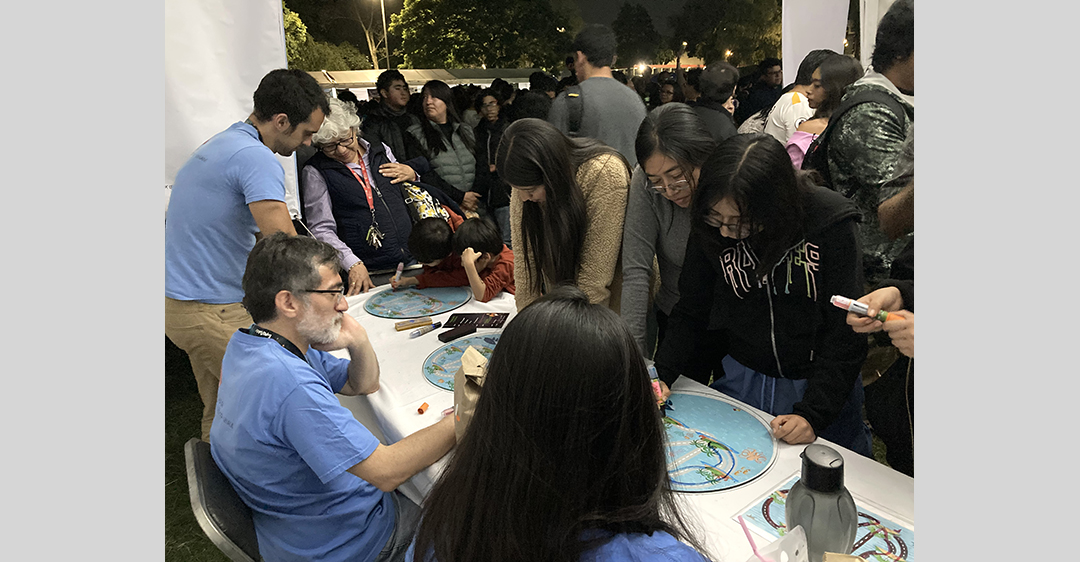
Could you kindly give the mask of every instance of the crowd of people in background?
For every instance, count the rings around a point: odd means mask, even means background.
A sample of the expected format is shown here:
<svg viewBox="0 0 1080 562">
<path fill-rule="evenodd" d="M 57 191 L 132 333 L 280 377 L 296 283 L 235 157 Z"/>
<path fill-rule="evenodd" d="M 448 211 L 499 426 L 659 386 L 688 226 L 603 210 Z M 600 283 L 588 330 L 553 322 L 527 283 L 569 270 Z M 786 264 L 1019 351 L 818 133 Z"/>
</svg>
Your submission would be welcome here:
<svg viewBox="0 0 1080 562">
<path fill-rule="evenodd" d="M 608 26 L 587 24 L 573 40 L 564 78 L 537 71 L 523 90 L 497 78 L 489 85 L 409 84 L 397 69 L 380 73 L 372 100 L 362 101 L 345 89 L 331 99 L 302 71 L 273 70 L 254 93 L 254 113 L 198 148 L 176 178 L 166 220 L 166 334 L 190 355 L 204 405 L 203 434 L 223 472 L 254 512 L 260 550 L 266 560 L 360 560 L 643 559 L 702 560 L 702 545 L 684 525 L 666 478 L 663 430 L 644 362 L 654 359 L 662 401 L 682 375 L 774 415 L 770 428 L 777 439 L 798 446 L 821 437 L 871 457 L 871 430 L 884 441 L 890 466 L 913 476 L 914 117 L 913 0 L 896 0 L 879 24 L 870 67 L 826 48 L 805 53 L 793 83 L 784 86 L 781 60 L 766 57 L 748 74 L 722 60 L 701 68 L 632 75 L 617 70 L 616 38 Z M 446 420 L 388 446 L 380 444 L 332 395 L 373 393 L 380 386 L 375 350 L 343 299 L 390 282 L 393 287 L 468 286 L 482 303 L 511 292 L 519 312 L 496 347 L 471 428 L 458 437 Z M 457 452 L 421 510 L 394 489 L 456 445 Z M 289 155 L 298 153 L 302 219 L 294 224 L 284 205 L 284 173 L 272 154 Z M 841 310 L 830 301 L 836 294 L 867 303 L 867 314 Z M 422 271 L 391 280 L 396 265 Z M 346 349 L 351 361 L 330 356 Z"/>
</svg>

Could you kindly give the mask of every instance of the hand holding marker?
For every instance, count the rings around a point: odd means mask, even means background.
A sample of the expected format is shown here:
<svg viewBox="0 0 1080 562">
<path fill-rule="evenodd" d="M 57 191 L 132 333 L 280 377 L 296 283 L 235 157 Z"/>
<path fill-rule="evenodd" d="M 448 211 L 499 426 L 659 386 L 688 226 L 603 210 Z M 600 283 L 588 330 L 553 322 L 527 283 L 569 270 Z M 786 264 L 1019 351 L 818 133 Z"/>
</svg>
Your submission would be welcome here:
<svg viewBox="0 0 1080 562">
<path fill-rule="evenodd" d="M 404 263 L 400 261 L 397 267 L 396 272 L 394 278 L 393 277 L 395 287 L 398 282 L 399 284 L 403 271 Z"/>
<path fill-rule="evenodd" d="M 873 317 L 869 313 L 869 307 L 864 303 L 838 295 L 831 296 L 830 302 L 835 306 L 842 309 L 862 316 L 871 317 L 879 321 L 884 322 L 888 320 L 902 320 L 902 316 L 883 310 L 879 310 Z"/>
</svg>

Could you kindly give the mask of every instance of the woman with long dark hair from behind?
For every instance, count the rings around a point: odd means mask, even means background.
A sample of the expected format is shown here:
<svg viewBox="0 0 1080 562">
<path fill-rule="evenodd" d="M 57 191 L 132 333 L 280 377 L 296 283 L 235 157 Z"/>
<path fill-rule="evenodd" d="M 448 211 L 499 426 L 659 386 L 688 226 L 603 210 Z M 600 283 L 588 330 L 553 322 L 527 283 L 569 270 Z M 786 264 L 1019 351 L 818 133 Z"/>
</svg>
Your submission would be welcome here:
<svg viewBox="0 0 1080 562">
<path fill-rule="evenodd" d="M 819 436 L 864 455 L 871 456 L 869 430 L 862 421 L 863 390 L 859 373 L 867 353 L 867 338 L 848 329 L 845 312 L 829 303 L 832 295 L 859 295 L 863 292 L 861 257 L 857 241 L 859 209 L 843 195 L 811 183 L 807 172 L 794 169 L 781 143 L 768 134 L 750 134 L 734 136 L 720 145 L 703 166 L 691 213 L 692 227 L 679 283 L 680 297 L 669 318 L 668 332 L 655 358 L 664 391 L 684 371 L 696 352 L 722 356 L 724 375 L 712 387 L 777 417 L 770 423 L 774 436 L 790 444 L 810 443 Z M 726 346 L 705 351 L 698 344 L 712 322 L 723 335 Z"/>
<path fill-rule="evenodd" d="M 406 560 L 442 562 L 628 560 L 702 561 L 701 548 L 689 533 L 669 487 L 665 434 L 645 365 L 634 339 L 616 313 L 590 302 L 579 289 L 562 285 L 522 311 L 507 325 L 492 356 L 475 413 L 451 460 L 425 500 L 417 537 Z"/>
<path fill-rule="evenodd" d="M 496 156 L 498 175 L 511 186 L 510 218 L 515 275 L 517 309 L 521 310 L 553 286 L 568 282 L 577 285 L 594 304 L 603 304 L 618 312 L 621 293 L 621 266 L 619 260 L 629 178 L 628 163 L 618 152 L 594 139 L 570 139 L 547 121 L 529 118 L 515 121 L 505 131 Z"/>
<path fill-rule="evenodd" d="M 435 173 L 440 180 L 434 184 L 445 192 L 466 211 L 479 212 L 480 196 L 472 190 L 475 173 L 475 152 L 473 130 L 462 122 L 455 107 L 454 97 L 449 86 L 440 80 L 431 80 L 424 84 L 421 92 L 424 117 L 420 119 L 420 124 L 409 127 L 408 132 L 419 141 Z M 430 183 L 430 178 L 426 174 L 421 180 Z"/>
<path fill-rule="evenodd" d="M 621 301 L 621 314 L 641 346 L 646 357 L 651 357 L 654 350 L 653 342 L 647 342 L 646 318 L 648 311 L 654 258 L 659 265 L 661 282 L 653 304 L 659 330 L 657 341 L 662 341 L 666 330 L 666 322 L 672 308 L 679 299 L 678 282 L 690 229 L 690 206 L 702 165 L 717 144 L 705 124 L 694 110 L 685 104 L 674 102 L 651 111 L 639 128 L 635 146 L 638 164 L 631 179 L 623 236 L 622 266 L 623 270 L 623 295 Z M 691 377 L 705 384 L 709 384 L 708 375 Z"/>
<path fill-rule="evenodd" d="M 858 60 L 849 56 L 835 54 L 826 57 L 812 75 L 812 81 L 806 96 L 809 106 L 816 110 L 811 118 L 801 124 L 788 140 L 786 149 L 795 167 L 800 169 L 808 147 L 825 129 L 833 112 L 839 105 L 847 87 L 863 76 L 863 68 Z"/>
</svg>

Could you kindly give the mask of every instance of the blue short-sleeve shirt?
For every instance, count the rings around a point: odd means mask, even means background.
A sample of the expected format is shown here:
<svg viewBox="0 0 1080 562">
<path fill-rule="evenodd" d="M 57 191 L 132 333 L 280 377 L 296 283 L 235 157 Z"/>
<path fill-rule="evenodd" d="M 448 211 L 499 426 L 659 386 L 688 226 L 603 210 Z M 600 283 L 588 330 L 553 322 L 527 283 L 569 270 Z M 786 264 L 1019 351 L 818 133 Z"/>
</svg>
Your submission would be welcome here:
<svg viewBox="0 0 1080 562">
<path fill-rule="evenodd" d="M 166 296 L 178 300 L 193 300 L 212 304 L 239 303 L 243 296 L 241 282 L 248 254 L 253 247 L 258 229 L 248 205 L 263 200 L 285 201 L 284 170 L 270 149 L 260 141 L 256 129 L 247 123 L 237 123 L 202 144 L 178 172 L 170 196 L 166 216 L 165 256 L 166 260 Z"/>
<path fill-rule="evenodd" d="M 393 531 L 395 516 L 391 496 L 346 470 L 367 458 L 380 443 L 333 395 L 346 384 L 348 361 L 311 348 L 303 361 L 272 340 L 237 331 L 231 339 L 225 352 L 215 417 L 210 435 L 212 456 L 245 503 L 252 509 L 261 555 L 268 561 L 371 561 L 379 554 Z"/>
</svg>

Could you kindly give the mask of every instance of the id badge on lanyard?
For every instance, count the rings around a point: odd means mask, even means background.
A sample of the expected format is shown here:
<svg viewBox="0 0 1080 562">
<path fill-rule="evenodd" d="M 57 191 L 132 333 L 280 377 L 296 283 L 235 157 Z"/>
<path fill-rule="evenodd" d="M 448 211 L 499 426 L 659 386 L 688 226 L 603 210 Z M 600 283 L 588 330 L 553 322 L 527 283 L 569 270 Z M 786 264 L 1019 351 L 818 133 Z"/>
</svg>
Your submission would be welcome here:
<svg viewBox="0 0 1080 562">
<path fill-rule="evenodd" d="M 375 249 L 380 249 L 385 235 L 379 230 L 377 221 L 375 215 L 372 188 L 367 181 L 367 171 L 361 156 L 359 162 L 363 176 L 351 168 L 346 166 L 361 185 L 364 190 L 371 214 L 371 223 L 365 237 L 366 242 Z"/>
</svg>

